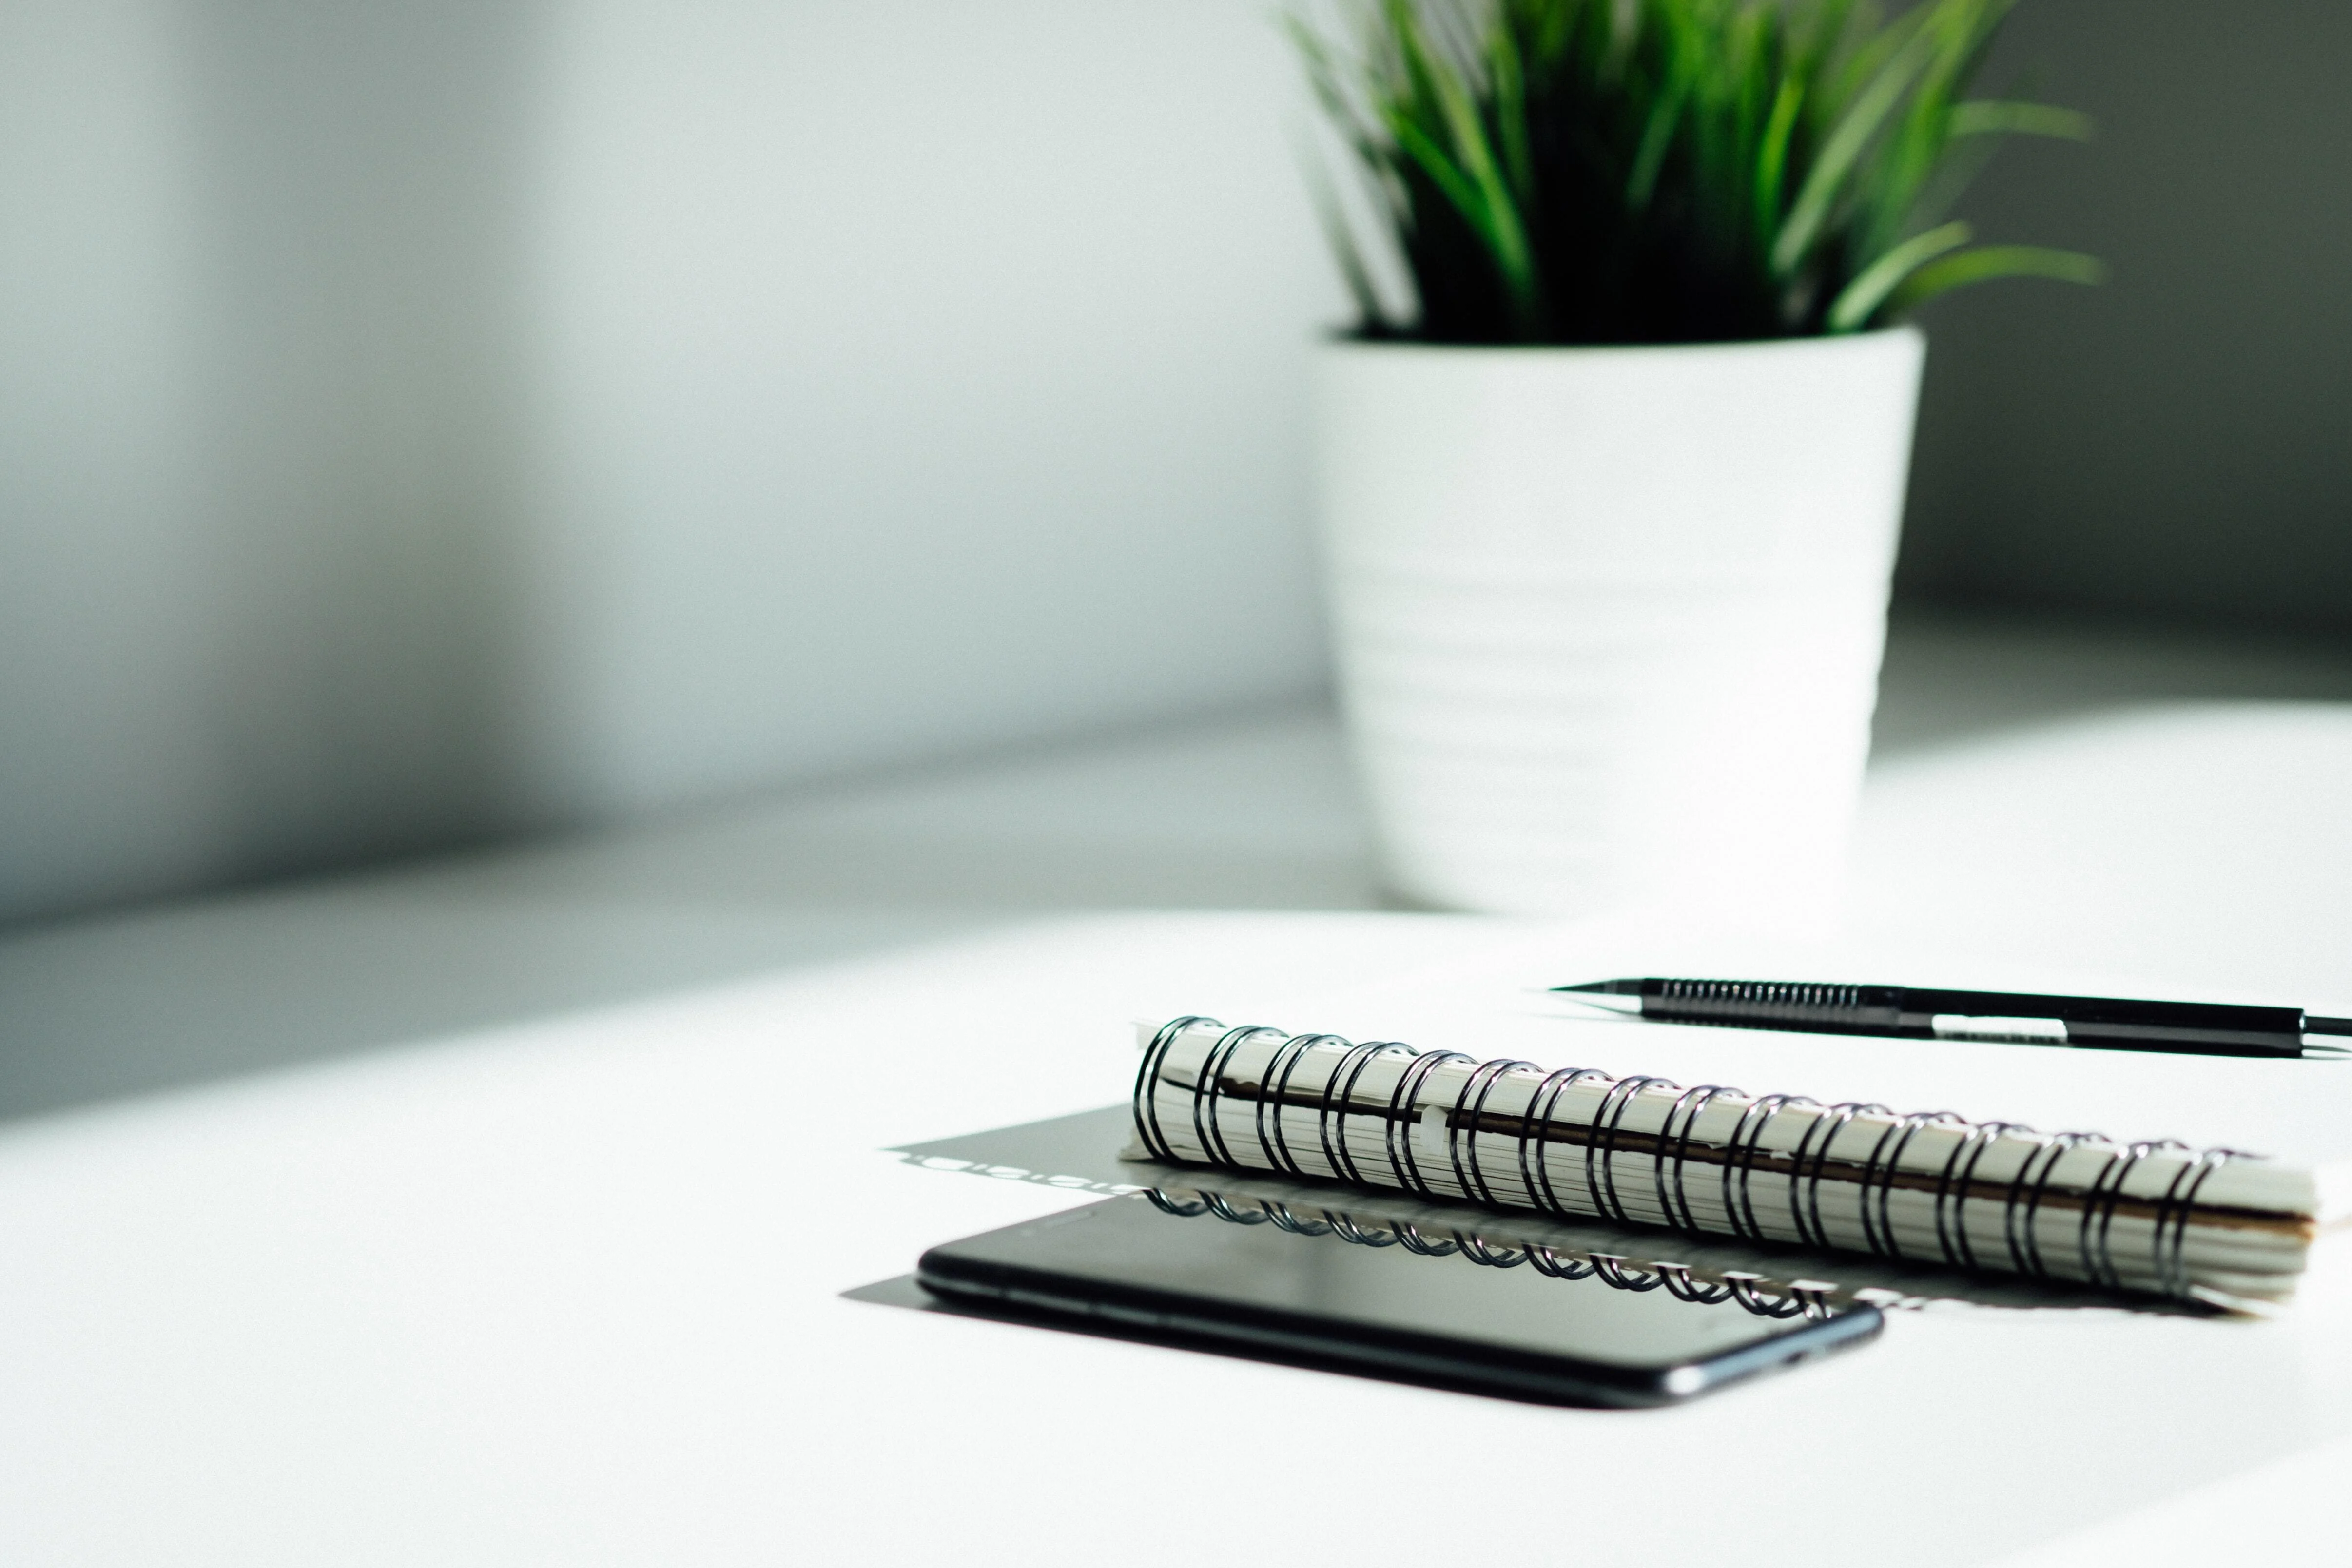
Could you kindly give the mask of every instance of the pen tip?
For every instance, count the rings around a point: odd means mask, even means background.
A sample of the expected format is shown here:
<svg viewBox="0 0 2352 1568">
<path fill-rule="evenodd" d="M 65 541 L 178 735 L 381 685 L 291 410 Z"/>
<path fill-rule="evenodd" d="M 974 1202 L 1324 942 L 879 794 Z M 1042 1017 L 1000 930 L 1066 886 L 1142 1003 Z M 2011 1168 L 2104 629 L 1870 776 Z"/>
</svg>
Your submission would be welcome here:
<svg viewBox="0 0 2352 1568">
<path fill-rule="evenodd" d="M 1559 986 L 1551 988 L 1556 991 L 1598 994 L 1629 995 L 1638 993 L 1638 982 L 1618 979 Z"/>
</svg>

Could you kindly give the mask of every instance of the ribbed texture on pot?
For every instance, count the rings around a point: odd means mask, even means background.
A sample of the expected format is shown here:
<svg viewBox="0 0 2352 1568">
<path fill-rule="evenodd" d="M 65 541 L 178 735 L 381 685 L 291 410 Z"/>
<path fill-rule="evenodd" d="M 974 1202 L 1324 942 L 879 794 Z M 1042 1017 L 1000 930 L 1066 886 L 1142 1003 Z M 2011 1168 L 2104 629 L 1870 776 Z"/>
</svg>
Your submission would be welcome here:
<svg viewBox="0 0 2352 1568">
<path fill-rule="evenodd" d="M 1392 884 L 1410 897 L 1447 906 L 1559 915 L 1660 906 L 1753 923 L 1818 926 L 1834 911 L 1868 734 L 1917 359 L 1914 336 L 1841 343 L 1850 390 L 1825 397 L 1822 345 L 1772 345 L 1803 374 L 1774 395 L 1772 355 L 1739 349 L 1601 352 L 1616 365 L 1536 352 L 1337 350 L 1326 368 L 1326 540 L 1341 688 Z"/>
</svg>

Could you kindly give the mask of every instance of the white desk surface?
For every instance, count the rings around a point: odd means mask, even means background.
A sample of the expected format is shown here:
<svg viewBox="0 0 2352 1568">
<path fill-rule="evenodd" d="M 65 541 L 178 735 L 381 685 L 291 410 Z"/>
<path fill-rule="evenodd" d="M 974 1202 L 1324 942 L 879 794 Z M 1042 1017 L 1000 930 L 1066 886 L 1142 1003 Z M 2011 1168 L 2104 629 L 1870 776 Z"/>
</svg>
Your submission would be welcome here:
<svg viewBox="0 0 2352 1568">
<path fill-rule="evenodd" d="M 89 1103 L 0 1133 L 0 1561 L 14 1564 L 646 1564 L 954 1561 L 1002 1564 L 1403 1562 L 1470 1552 L 1492 1562 L 1680 1561 L 1699 1551 L 1928 1563 L 2208 1561 L 2217 1541 L 2274 1562 L 2336 1562 L 2330 1481 L 2352 1456 L 2352 1291 L 2260 1325 L 2120 1315 L 1911 1314 L 1856 1355 L 1664 1413 L 1563 1412 L 842 1300 L 839 1291 L 906 1271 L 920 1247 L 1071 1201 L 1050 1188 L 912 1170 L 880 1148 L 1118 1100 L 1132 1066 L 1125 1019 L 1193 1008 L 1244 1015 L 1526 936 L 1511 924 L 1400 914 L 1103 914 L 1157 876 L 1171 905 L 1254 884 L 1263 905 L 1360 873 L 1360 827 L 1319 805 L 1338 766 L 1325 726 L 1279 718 L 808 809 L 796 817 L 615 842 L 22 935 L 0 948 L 0 1020 L 14 1040 L 87 1040 L 94 1071 L 28 1050 L 11 1063 L 23 1104 Z M 2349 1009 L 2352 707 L 2300 703 L 2116 708 L 1898 754 L 1873 779 L 1859 874 L 1858 921 L 1882 952 L 1933 952 Z M 139 1099 L 100 1096 L 167 1078 L 175 1037 L 225 1069 L 411 1042 Z M 892 875 L 932 879 L 947 852 L 1004 900 L 887 897 Z M 789 843 L 814 883 L 764 888 L 758 844 Z M 866 1082 L 902 1062 L 887 1095 L 812 1101 L 827 1078 Z M 1206 757 L 1215 784 L 1171 785 L 1179 758 Z M 779 952 L 800 963 L 729 980 Z"/>
</svg>

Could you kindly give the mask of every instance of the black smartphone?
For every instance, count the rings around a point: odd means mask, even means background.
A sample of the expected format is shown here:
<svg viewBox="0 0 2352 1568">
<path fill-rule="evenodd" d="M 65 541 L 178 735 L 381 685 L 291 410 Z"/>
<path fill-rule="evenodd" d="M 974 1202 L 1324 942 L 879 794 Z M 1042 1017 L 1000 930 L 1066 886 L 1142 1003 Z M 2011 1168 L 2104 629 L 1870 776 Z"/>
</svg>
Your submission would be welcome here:
<svg viewBox="0 0 2352 1568">
<path fill-rule="evenodd" d="M 1412 1228 L 1308 1219 L 1255 1207 L 1140 1192 L 945 1244 L 921 1256 L 917 1282 L 944 1301 L 985 1311 L 1032 1313 L 1143 1337 L 1174 1339 L 1544 1402 L 1633 1406 L 1664 1405 L 1869 1340 L 1884 1326 L 1876 1308 L 1691 1287 L 1688 1279 L 1616 1263 L 1564 1262 L 1559 1256 L 1433 1239 Z"/>
</svg>

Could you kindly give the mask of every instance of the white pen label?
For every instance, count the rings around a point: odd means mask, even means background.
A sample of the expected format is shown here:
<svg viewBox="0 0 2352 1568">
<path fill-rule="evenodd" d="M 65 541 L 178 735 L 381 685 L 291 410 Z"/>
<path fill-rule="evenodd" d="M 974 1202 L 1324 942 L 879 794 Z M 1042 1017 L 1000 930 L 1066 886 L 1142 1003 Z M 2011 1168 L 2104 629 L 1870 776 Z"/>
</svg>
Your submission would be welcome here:
<svg viewBox="0 0 2352 1568">
<path fill-rule="evenodd" d="M 2061 1019 L 1944 1014 L 1931 1017 L 1931 1030 L 1937 1039 L 2027 1043 L 2066 1044 L 2070 1040 L 2065 1023 Z"/>
</svg>

